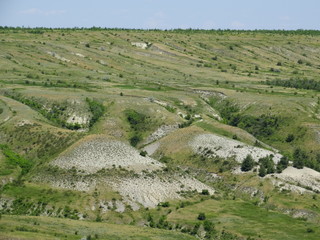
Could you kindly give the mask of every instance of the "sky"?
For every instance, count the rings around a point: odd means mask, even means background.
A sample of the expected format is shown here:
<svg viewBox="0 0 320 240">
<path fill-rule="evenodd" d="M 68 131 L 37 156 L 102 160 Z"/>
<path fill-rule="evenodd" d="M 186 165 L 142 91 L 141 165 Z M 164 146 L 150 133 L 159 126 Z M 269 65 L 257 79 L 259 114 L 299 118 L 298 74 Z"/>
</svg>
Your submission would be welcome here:
<svg viewBox="0 0 320 240">
<path fill-rule="evenodd" d="M 77 0 L 0 0 L 0 26 L 27 27 L 49 27 L 53 28 L 70 27 L 87 27 L 120 28 L 161 29 L 189 28 L 200 29 L 284 29 L 288 30 L 303 29 L 311 29 L 320 30 L 320 0 L 200 0 L 93 0 L 89 1 Z"/>
</svg>

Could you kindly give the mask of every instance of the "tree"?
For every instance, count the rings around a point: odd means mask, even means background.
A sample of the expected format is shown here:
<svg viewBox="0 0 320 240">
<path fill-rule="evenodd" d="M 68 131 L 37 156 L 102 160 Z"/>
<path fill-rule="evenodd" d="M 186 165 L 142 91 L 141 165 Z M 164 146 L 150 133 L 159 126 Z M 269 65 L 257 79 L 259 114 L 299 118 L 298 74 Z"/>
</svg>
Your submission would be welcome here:
<svg viewBox="0 0 320 240">
<path fill-rule="evenodd" d="M 288 134 L 288 136 L 286 138 L 286 142 L 292 142 L 295 138 L 293 134 Z"/>
<path fill-rule="evenodd" d="M 203 195 L 210 195 L 209 191 L 207 189 L 203 189 L 201 193 Z"/>
<path fill-rule="evenodd" d="M 293 167 L 300 169 L 302 169 L 303 168 L 308 157 L 306 153 L 306 152 L 299 148 L 296 148 L 293 154 Z"/>
<path fill-rule="evenodd" d="M 286 168 L 288 167 L 288 165 L 289 161 L 288 161 L 287 157 L 283 156 L 277 164 L 277 172 L 280 173 Z"/>
<path fill-rule="evenodd" d="M 251 155 L 249 155 L 251 154 L 247 155 L 245 159 L 243 161 L 241 166 L 241 170 L 246 172 L 251 170 L 254 166 L 254 161 Z"/>
<path fill-rule="evenodd" d="M 263 164 L 261 167 L 260 165 L 259 172 L 259 176 L 262 177 L 266 176 L 266 170 Z"/>
<path fill-rule="evenodd" d="M 259 164 L 261 169 L 262 166 L 266 172 L 266 174 L 270 174 L 275 172 L 275 168 L 273 158 L 274 156 L 273 155 L 269 155 L 265 157 L 259 159 Z M 261 171 L 263 171 L 262 169 Z"/>
<path fill-rule="evenodd" d="M 196 218 L 199 220 L 205 220 L 206 218 L 205 213 L 199 213 L 198 217 Z"/>
</svg>

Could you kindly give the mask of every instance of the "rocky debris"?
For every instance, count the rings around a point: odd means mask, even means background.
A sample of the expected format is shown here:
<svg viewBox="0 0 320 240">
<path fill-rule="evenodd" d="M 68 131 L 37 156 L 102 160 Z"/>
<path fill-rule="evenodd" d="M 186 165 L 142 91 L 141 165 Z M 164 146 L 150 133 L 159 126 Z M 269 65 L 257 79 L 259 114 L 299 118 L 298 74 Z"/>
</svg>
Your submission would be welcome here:
<svg viewBox="0 0 320 240">
<path fill-rule="evenodd" d="M 27 125 L 32 126 L 35 124 L 29 120 L 25 119 L 23 119 L 19 121 L 16 125 L 16 127 L 21 127 Z"/>
<path fill-rule="evenodd" d="M 3 210 L 10 210 L 12 205 L 13 205 L 13 203 L 14 199 L 1 197 L 0 200 L 0 211 Z"/>
<path fill-rule="evenodd" d="M 292 216 L 293 218 L 297 218 L 304 219 L 312 221 L 319 216 L 318 214 L 310 210 L 302 209 L 294 209 L 280 208 L 278 210 L 285 214 Z"/>
<path fill-rule="evenodd" d="M 52 56 L 58 59 L 59 60 L 63 61 L 64 62 L 68 62 L 68 63 L 73 61 L 70 60 L 65 58 L 54 52 L 52 52 L 48 51 L 47 53 Z"/>
<path fill-rule="evenodd" d="M 179 128 L 179 124 L 176 124 L 172 125 L 163 125 L 161 126 L 147 138 L 146 143 L 147 144 L 148 144 L 155 141 L 160 139 L 161 138 L 162 138 L 175 130 Z"/>
<path fill-rule="evenodd" d="M 118 182 L 111 183 L 114 189 L 118 189 L 118 192 L 123 196 L 127 197 L 131 200 L 136 202 L 146 207 L 155 207 L 160 203 L 172 199 L 179 199 L 183 198 L 180 193 L 182 191 L 195 191 L 200 192 L 204 189 L 208 190 L 210 194 L 214 194 L 214 190 L 206 185 L 195 179 L 190 177 L 168 177 L 164 179 L 157 176 L 152 177 L 146 176 L 142 178 L 119 179 Z"/>
<path fill-rule="evenodd" d="M 203 100 L 208 101 L 209 101 L 209 98 L 215 96 L 213 97 L 218 97 L 222 99 L 226 98 L 227 97 L 224 93 L 216 91 L 207 90 L 193 89 L 193 93 L 200 94 L 200 96 Z"/>
<path fill-rule="evenodd" d="M 97 62 L 102 65 L 106 66 L 108 64 L 103 60 L 98 60 Z"/>
<path fill-rule="evenodd" d="M 307 193 L 311 193 L 312 192 L 302 187 L 282 181 L 277 180 L 275 179 L 271 179 L 272 184 L 276 187 L 279 188 L 280 191 L 290 191 L 295 192 L 301 194 Z"/>
<path fill-rule="evenodd" d="M 143 148 L 143 151 L 146 151 L 149 156 L 150 156 L 157 151 L 157 150 L 160 146 L 160 143 L 159 142 L 155 142 L 153 143 L 148 145 Z"/>
<path fill-rule="evenodd" d="M 281 154 L 264 149 L 248 145 L 236 140 L 230 139 L 226 137 L 220 136 L 213 134 L 202 134 L 195 137 L 191 140 L 189 144 L 195 153 L 200 154 L 209 158 L 216 157 L 225 158 L 230 158 L 234 157 L 237 162 L 241 163 L 247 155 L 251 155 L 256 162 L 261 158 L 270 155 L 274 155 L 273 160 L 276 164 L 280 160 L 282 156 Z"/>
<path fill-rule="evenodd" d="M 155 103 L 163 107 L 165 107 L 169 106 L 169 104 L 163 101 L 158 100 L 152 97 L 149 97 L 144 99 L 150 102 Z"/>
<path fill-rule="evenodd" d="M 7 177 L 2 177 L 0 180 L 0 187 L 1 187 L 9 183 L 11 183 L 15 180 L 14 179 L 13 177 L 9 177 L 5 176 Z"/>
<path fill-rule="evenodd" d="M 273 177 L 277 180 L 273 180 L 275 185 L 279 185 L 279 180 L 284 182 L 284 186 L 281 187 L 285 189 L 287 188 L 290 190 L 304 192 L 307 190 L 313 191 L 320 192 L 320 173 L 312 169 L 305 167 L 302 169 L 297 169 L 293 167 L 288 167 L 281 173 L 277 174 L 273 174 Z"/>
<path fill-rule="evenodd" d="M 122 213 L 123 212 L 127 209 L 126 208 L 124 202 L 118 200 L 110 201 L 103 201 L 101 200 L 99 204 L 99 209 L 101 209 L 102 213 L 104 213 L 111 210 Z"/>
<path fill-rule="evenodd" d="M 177 111 L 177 115 L 181 116 L 180 117 L 185 119 L 187 116 L 185 113 L 179 111 L 178 113 Z"/>
<path fill-rule="evenodd" d="M 66 123 L 71 124 L 78 124 L 82 126 L 84 126 L 88 125 L 90 121 L 90 117 L 89 114 L 87 115 L 82 114 L 81 116 L 79 115 L 75 112 L 73 112 L 73 114 L 72 112 L 66 120 Z"/>
<path fill-rule="evenodd" d="M 151 43 L 139 42 L 131 42 L 131 45 L 142 49 L 147 49 L 150 45 L 151 47 Z"/>
<path fill-rule="evenodd" d="M 79 53 L 75 53 L 76 56 L 84 58 L 85 56 L 84 55 Z"/>
<path fill-rule="evenodd" d="M 61 168 L 68 169 L 75 168 L 78 170 L 82 170 L 86 173 L 95 173 L 100 170 L 104 169 L 117 167 L 120 166 L 132 170 L 139 172 L 146 169 L 151 170 L 159 169 L 163 167 L 163 164 L 149 157 L 144 157 L 140 155 L 139 151 L 125 143 L 118 141 L 113 141 L 105 139 L 95 139 L 85 142 L 81 143 L 71 151 L 59 157 L 50 164 Z"/>
<path fill-rule="evenodd" d="M 52 179 L 52 181 L 50 181 L 52 186 L 58 188 L 73 190 L 82 191 L 88 191 L 92 189 L 96 184 L 96 183 L 93 179 L 91 180 L 84 180 L 72 181 L 64 179 Z"/>
<path fill-rule="evenodd" d="M 156 44 L 151 44 L 153 45 L 150 47 L 150 51 L 151 49 L 152 51 L 161 55 L 174 56 L 178 56 L 172 52 L 167 51 L 158 46 L 154 45 Z"/>
</svg>

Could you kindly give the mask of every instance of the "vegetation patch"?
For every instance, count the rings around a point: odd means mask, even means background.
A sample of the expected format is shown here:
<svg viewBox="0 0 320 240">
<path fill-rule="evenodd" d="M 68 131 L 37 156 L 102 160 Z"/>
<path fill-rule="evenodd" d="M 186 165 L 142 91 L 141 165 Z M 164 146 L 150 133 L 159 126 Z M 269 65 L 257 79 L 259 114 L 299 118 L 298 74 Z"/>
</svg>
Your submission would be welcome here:
<svg viewBox="0 0 320 240">
<path fill-rule="evenodd" d="M 291 88 L 302 89 L 313 90 L 320 91 L 320 82 L 312 79 L 306 79 L 293 78 L 289 79 L 279 79 L 267 80 L 266 79 L 265 84 L 270 85 L 287 87 Z"/>
<path fill-rule="evenodd" d="M 28 173 L 29 172 L 33 165 L 31 161 L 25 159 L 16 153 L 11 150 L 7 145 L 1 144 L 0 143 L 0 148 L 2 151 L 2 152 L 6 158 L 9 165 L 15 166 L 19 166 L 21 169 L 21 175 L 24 175 Z"/>
<path fill-rule="evenodd" d="M 143 137 L 142 134 L 150 129 L 152 125 L 152 121 L 150 117 L 131 109 L 125 111 L 126 118 L 130 125 L 131 131 L 132 129 L 132 134 L 130 138 L 130 144 L 135 147 L 141 141 Z"/>
</svg>

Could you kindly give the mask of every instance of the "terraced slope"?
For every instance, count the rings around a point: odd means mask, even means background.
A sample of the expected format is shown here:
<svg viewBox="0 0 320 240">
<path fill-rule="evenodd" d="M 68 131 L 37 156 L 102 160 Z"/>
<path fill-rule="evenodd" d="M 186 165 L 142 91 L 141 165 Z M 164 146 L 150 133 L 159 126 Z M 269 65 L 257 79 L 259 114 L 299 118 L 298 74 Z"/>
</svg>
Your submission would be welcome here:
<svg viewBox="0 0 320 240">
<path fill-rule="evenodd" d="M 5 223 L 1 229 L 7 238 L 45 238 L 64 237 L 59 228 L 50 224 L 55 221 L 68 229 L 66 238 L 76 239 L 97 233 L 99 238 L 144 239 L 205 239 L 317 239 L 320 217 L 319 191 L 320 151 L 319 143 L 320 121 L 320 96 L 318 88 L 320 65 L 320 34 L 316 31 L 199 31 L 193 30 L 151 31 L 106 29 L 20 29 L 0 28 L 0 212 Z M 106 231 L 89 231 L 106 225 Z M 250 162 L 246 169 L 241 166 L 245 160 Z M 73 227 L 87 225 L 89 229 Z M 45 223 L 53 227 L 44 229 Z M 138 231 L 133 237 L 131 231 Z"/>
</svg>

